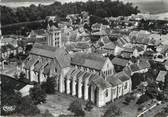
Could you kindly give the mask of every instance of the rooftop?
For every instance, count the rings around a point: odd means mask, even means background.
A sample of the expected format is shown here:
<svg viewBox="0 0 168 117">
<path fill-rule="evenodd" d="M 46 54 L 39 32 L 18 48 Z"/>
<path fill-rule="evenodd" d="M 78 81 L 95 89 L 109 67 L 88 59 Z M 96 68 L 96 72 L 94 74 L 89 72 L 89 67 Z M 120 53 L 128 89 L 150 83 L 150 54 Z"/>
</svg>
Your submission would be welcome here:
<svg viewBox="0 0 168 117">
<path fill-rule="evenodd" d="M 115 65 L 124 66 L 126 66 L 128 64 L 129 60 L 124 59 L 116 57 L 114 58 L 113 58 L 111 62 Z"/>
<path fill-rule="evenodd" d="M 75 54 L 73 57 L 72 55 L 71 64 L 73 64 L 89 68 L 92 68 L 97 70 L 101 70 L 104 65 L 107 58 L 104 57 L 100 55 L 93 53 L 79 53 Z"/>
</svg>

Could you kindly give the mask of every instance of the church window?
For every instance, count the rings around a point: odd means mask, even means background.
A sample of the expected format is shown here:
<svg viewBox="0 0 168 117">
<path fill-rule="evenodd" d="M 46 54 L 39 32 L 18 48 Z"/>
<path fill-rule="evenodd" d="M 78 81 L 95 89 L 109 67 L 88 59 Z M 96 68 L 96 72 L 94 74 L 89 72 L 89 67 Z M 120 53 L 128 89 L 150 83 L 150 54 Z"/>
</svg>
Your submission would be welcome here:
<svg viewBox="0 0 168 117">
<path fill-rule="evenodd" d="M 128 85 L 128 83 L 126 81 L 124 88 L 125 89 L 127 89 Z"/>
<path fill-rule="evenodd" d="M 105 92 L 105 97 L 108 97 L 108 88 Z"/>
</svg>

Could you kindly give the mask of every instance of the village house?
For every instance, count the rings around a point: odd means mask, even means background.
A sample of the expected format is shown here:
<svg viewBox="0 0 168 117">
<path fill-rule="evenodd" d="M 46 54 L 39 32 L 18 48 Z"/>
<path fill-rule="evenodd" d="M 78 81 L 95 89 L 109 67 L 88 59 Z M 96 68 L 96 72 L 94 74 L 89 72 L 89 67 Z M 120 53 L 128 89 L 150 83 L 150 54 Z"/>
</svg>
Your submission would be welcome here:
<svg viewBox="0 0 168 117">
<path fill-rule="evenodd" d="M 0 47 L 1 55 L 3 58 L 7 58 L 11 55 L 15 56 L 17 54 L 23 52 L 23 50 L 18 44 L 18 39 L 17 39 L 10 37 L 4 37 L 0 39 Z"/>
<path fill-rule="evenodd" d="M 147 59 L 137 59 L 139 60 L 135 63 L 130 64 L 123 69 L 123 71 L 124 71 L 130 76 L 131 76 L 136 73 L 145 73 L 149 70 L 150 66 L 150 64 Z"/>
<path fill-rule="evenodd" d="M 168 45 L 159 45 L 161 46 L 157 46 L 156 51 L 158 52 L 154 54 L 153 59 L 155 61 L 160 62 L 164 62 L 167 58 L 168 60 Z"/>
<path fill-rule="evenodd" d="M 30 35 L 29 33 L 28 38 L 35 38 L 37 40 L 42 40 L 40 41 L 45 40 L 46 42 L 47 36 L 47 31 L 43 29 L 38 29 L 40 30 L 31 30 Z"/>
<path fill-rule="evenodd" d="M 116 46 L 113 42 L 109 42 L 111 43 L 106 43 L 108 44 L 104 45 L 104 47 L 101 47 L 109 53 L 107 54 L 111 54 L 114 55 L 114 51 L 116 47 Z"/>
<path fill-rule="evenodd" d="M 124 47 L 123 49 L 122 47 L 122 50 L 120 54 L 120 56 L 124 58 L 129 59 L 133 56 L 134 49 L 132 48 L 128 48 Z"/>
<path fill-rule="evenodd" d="M 116 73 L 117 72 L 118 72 L 122 71 L 124 67 L 125 67 L 129 64 L 129 60 L 124 59 L 122 58 L 114 57 L 111 61 L 114 65 Z"/>
</svg>

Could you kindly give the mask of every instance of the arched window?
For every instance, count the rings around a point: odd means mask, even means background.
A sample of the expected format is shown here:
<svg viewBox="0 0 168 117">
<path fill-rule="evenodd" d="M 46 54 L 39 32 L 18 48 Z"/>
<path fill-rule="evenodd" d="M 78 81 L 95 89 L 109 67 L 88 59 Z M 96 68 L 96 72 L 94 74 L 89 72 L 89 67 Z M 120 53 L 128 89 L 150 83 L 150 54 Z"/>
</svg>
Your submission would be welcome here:
<svg viewBox="0 0 168 117">
<path fill-rule="evenodd" d="M 108 97 L 108 89 L 106 89 L 105 93 L 105 97 Z"/>
</svg>

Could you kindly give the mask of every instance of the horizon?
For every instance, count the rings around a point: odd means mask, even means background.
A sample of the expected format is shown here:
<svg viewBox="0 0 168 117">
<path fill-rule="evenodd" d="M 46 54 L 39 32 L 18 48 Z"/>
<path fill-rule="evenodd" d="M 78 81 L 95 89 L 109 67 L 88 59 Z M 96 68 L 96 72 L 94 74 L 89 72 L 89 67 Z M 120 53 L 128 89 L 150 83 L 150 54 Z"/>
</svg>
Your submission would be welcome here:
<svg viewBox="0 0 168 117">
<path fill-rule="evenodd" d="M 47 2 L 45 3 L 50 2 L 56 2 L 57 1 L 62 3 L 73 2 L 81 2 L 79 1 L 83 2 L 87 2 L 89 0 L 1 0 L 2 3 L 19 2 L 17 3 L 24 2 Z M 120 0 L 118 1 L 129 2 L 135 3 L 148 2 L 168 2 L 167 0 Z M 117 1 L 115 0 L 110 0 L 113 1 Z M 104 0 L 100 0 L 98 1 L 102 1 Z"/>
</svg>

